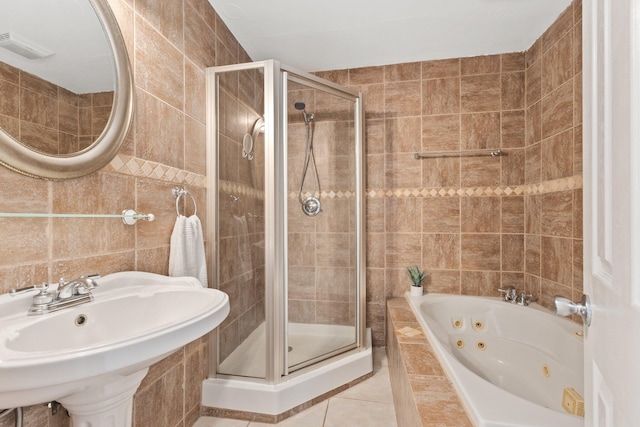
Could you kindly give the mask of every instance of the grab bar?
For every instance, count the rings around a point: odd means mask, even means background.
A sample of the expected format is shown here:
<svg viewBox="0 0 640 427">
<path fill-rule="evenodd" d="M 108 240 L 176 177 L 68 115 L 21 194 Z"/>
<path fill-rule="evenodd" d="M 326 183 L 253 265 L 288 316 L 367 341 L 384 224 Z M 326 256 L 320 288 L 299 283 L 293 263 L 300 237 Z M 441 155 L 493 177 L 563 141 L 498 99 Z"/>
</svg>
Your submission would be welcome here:
<svg viewBox="0 0 640 427">
<path fill-rule="evenodd" d="M 457 157 L 483 157 L 487 156 L 492 157 L 498 157 L 506 155 L 502 150 L 498 149 L 492 150 L 463 151 L 444 151 L 440 152 L 420 153 L 415 153 L 411 156 L 417 160 L 427 158 L 434 158 Z"/>
</svg>

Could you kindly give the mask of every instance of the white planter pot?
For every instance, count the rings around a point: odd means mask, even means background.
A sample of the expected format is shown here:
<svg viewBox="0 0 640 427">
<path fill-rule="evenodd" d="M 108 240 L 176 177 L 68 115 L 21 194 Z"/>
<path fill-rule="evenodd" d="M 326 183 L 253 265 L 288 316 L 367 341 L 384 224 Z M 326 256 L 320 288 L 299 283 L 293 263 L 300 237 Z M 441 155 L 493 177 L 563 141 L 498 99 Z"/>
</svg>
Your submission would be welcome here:
<svg viewBox="0 0 640 427">
<path fill-rule="evenodd" d="M 413 296 L 419 296 L 423 295 L 423 287 L 421 286 L 411 286 L 410 289 L 410 295 Z"/>
</svg>

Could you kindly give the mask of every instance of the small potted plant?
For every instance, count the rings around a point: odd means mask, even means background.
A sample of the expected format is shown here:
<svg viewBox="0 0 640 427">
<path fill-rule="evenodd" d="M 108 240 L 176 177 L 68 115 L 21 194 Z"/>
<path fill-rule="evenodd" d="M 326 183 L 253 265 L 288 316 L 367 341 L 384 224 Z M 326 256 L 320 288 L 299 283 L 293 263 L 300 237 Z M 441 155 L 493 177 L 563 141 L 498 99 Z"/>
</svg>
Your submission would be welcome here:
<svg viewBox="0 0 640 427">
<path fill-rule="evenodd" d="M 415 266 L 405 268 L 412 281 L 411 292 L 410 292 L 412 296 L 419 296 L 423 294 L 423 288 L 421 284 L 425 277 L 426 272 L 420 271 L 417 265 L 413 265 Z"/>
</svg>

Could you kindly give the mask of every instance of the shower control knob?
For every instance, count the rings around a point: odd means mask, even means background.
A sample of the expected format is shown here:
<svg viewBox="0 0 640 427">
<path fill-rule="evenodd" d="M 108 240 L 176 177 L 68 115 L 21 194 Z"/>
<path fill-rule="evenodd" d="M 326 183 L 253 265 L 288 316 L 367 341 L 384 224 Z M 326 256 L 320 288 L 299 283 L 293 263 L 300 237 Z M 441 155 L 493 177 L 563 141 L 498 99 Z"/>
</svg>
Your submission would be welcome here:
<svg viewBox="0 0 640 427">
<path fill-rule="evenodd" d="M 321 204 L 320 200 L 315 197 L 307 197 L 302 203 L 302 209 L 304 213 L 308 216 L 314 216 L 318 215 L 321 211 Z"/>
</svg>

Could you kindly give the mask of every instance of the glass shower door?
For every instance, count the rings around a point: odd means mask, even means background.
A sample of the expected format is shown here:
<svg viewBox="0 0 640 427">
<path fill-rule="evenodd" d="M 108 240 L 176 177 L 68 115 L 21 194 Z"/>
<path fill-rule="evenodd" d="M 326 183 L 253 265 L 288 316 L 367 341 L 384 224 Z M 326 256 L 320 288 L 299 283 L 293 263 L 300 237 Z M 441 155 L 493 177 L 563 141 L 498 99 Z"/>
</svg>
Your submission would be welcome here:
<svg viewBox="0 0 640 427">
<path fill-rule="evenodd" d="M 229 295 L 231 312 L 218 329 L 218 363 L 217 372 L 221 374 L 265 379 L 265 368 L 266 339 L 265 324 L 265 227 L 264 198 L 265 191 L 264 86 L 262 67 L 249 65 L 244 69 L 218 72 L 216 81 L 217 117 L 216 129 L 217 149 L 215 157 L 217 161 L 217 221 L 216 282 L 219 288 Z"/>
<path fill-rule="evenodd" d="M 287 221 L 287 342 L 287 371 L 291 372 L 357 346 L 357 300 L 356 249 L 356 164 L 355 121 L 356 99 L 290 73 L 284 73 L 284 83 L 286 111 Z"/>
</svg>

